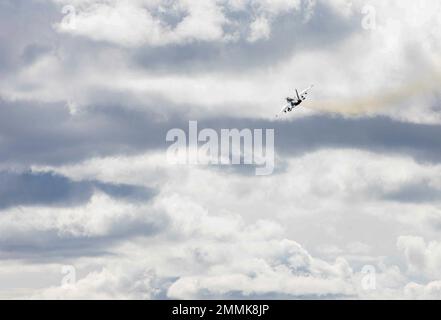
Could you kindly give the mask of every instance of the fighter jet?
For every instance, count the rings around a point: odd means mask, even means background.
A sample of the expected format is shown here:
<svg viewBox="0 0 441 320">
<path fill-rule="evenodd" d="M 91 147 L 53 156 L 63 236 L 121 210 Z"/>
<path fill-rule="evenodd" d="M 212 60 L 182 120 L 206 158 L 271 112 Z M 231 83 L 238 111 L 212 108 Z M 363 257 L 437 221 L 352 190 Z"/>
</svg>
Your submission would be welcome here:
<svg viewBox="0 0 441 320">
<path fill-rule="evenodd" d="M 297 89 L 295 90 L 296 94 L 296 97 L 294 98 L 287 97 L 286 100 L 288 103 L 287 105 L 283 107 L 281 111 L 275 116 L 277 117 L 282 114 L 285 114 L 292 111 L 292 110 L 298 106 L 307 98 L 308 92 L 309 90 L 313 88 L 313 85 L 312 85 L 306 89 L 300 93 L 299 93 Z"/>
</svg>

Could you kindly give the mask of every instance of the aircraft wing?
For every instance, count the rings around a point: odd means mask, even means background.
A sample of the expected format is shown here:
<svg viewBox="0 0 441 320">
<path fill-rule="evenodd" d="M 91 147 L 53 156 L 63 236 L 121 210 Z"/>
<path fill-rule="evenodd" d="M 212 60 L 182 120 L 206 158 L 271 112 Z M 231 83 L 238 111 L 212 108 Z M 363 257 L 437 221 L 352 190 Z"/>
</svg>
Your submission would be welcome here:
<svg viewBox="0 0 441 320">
<path fill-rule="evenodd" d="M 290 104 L 285 105 L 282 109 L 281 109 L 279 113 L 276 114 L 276 117 L 278 117 L 284 113 L 286 109 L 287 110 L 290 106 Z"/>
<path fill-rule="evenodd" d="M 313 88 L 313 85 L 312 85 L 300 93 L 300 95 L 301 97 L 307 95 L 309 90 Z"/>
</svg>

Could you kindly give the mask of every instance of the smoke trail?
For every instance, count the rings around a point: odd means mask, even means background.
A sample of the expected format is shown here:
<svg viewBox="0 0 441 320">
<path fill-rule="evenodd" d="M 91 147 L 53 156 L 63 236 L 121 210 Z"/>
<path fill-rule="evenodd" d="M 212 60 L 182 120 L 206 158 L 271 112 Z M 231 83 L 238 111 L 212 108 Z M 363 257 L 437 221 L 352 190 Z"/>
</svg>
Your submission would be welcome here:
<svg viewBox="0 0 441 320">
<path fill-rule="evenodd" d="M 382 94 L 372 96 L 349 99 L 340 99 L 337 97 L 331 100 L 316 100 L 307 105 L 308 108 L 324 112 L 331 112 L 352 115 L 357 115 L 371 113 L 390 107 L 397 106 L 418 96 L 431 93 L 438 90 L 441 86 L 441 73 L 436 71 L 438 65 L 432 65 L 432 70 L 427 72 L 426 76 L 397 88 L 388 91 Z"/>
<path fill-rule="evenodd" d="M 378 95 L 373 96 L 339 100 L 337 96 L 334 100 L 324 100 L 314 101 L 307 105 L 308 108 L 324 112 L 343 113 L 341 114 L 356 115 L 371 113 L 389 107 L 395 106 L 421 95 L 427 94 L 436 90 L 441 86 L 441 74 L 433 71 L 424 78 Z"/>
</svg>

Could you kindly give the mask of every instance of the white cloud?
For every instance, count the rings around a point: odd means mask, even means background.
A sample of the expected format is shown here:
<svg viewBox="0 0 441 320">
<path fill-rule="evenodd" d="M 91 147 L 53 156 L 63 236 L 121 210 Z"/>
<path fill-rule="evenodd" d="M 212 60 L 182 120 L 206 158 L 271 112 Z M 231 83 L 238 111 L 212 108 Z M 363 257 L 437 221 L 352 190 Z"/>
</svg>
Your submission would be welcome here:
<svg viewBox="0 0 441 320">
<path fill-rule="evenodd" d="M 104 194 L 96 193 L 91 197 L 90 201 L 84 205 L 64 208 L 35 206 L 25 207 L 16 207 L 4 210 L 0 216 L 0 240 L 6 245 L 19 241 L 26 245 L 31 246 L 33 237 L 38 237 L 46 233 L 50 238 L 42 241 L 48 241 L 47 246 L 57 239 L 93 238 L 122 235 L 143 225 L 146 233 L 161 225 L 161 217 L 155 214 L 148 205 L 141 206 L 115 200 Z"/>
<path fill-rule="evenodd" d="M 177 197 L 162 199 L 154 206 L 161 207 L 171 220 L 170 228 L 160 235 L 162 241 L 143 240 L 131 241 L 113 249 L 118 259 L 110 257 L 104 260 L 104 269 L 93 271 L 73 284 L 53 287 L 34 293 L 34 297 L 43 298 L 77 298 L 81 297 L 89 299 L 102 298 L 152 298 L 161 291 L 154 283 L 162 283 L 162 291 L 169 286 L 166 294 L 170 298 L 201 298 L 206 295 L 220 297 L 225 297 L 237 293 L 246 296 L 256 296 L 275 293 L 301 297 L 305 295 L 319 297 L 349 295 L 353 294 L 351 280 L 352 272 L 347 262 L 340 258 L 333 265 L 313 257 L 296 242 L 284 238 L 282 228 L 276 224 L 266 221 L 260 221 L 247 226 L 238 215 L 225 216 L 209 215 L 199 204 Z M 128 261 L 136 261 L 137 268 L 129 267 Z M 172 281 L 166 279 L 178 279 Z"/>
<path fill-rule="evenodd" d="M 418 186 L 435 191 L 441 189 L 440 165 L 421 164 L 407 157 L 381 155 L 371 152 L 351 150 L 328 150 L 324 149 L 293 158 L 285 158 L 287 171 L 261 179 L 251 176 L 238 175 L 204 166 L 167 165 L 165 154 L 160 152 L 128 157 L 90 159 L 83 163 L 59 167 L 42 167 L 34 166 L 34 170 L 54 171 L 67 176 L 72 179 L 96 179 L 107 182 L 143 185 L 160 189 L 163 197 L 172 199 L 176 197 L 192 200 L 213 212 L 219 211 L 223 214 L 238 212 L 247 219 L 263 218 L 272 211 L 272 219 L 289 226 L 298 241 L 311 241 L 315 234 L 304 230 L 309 228 L 328 236 L 328 240 L 337 241 L 336 233 L 346 233 L 347 230 L 334 231 L 338 221 L 353 219 L 367 219 L 372 228 L 377 228 L 380 224 L 386 238 L 390 232 L 393 239 L 389 242 L 390 250 L 395 250 L 395 237 L 410 232 L 434 232 L 433 223 L 440 220 L 440 212 L 436 202 L 419 203 L 401 202 L 391 195 L 398 194 L 405 188 L 415 188 L 415 197 L 419 196 Z M 349 238 L 349 233 L 342 237 L 345 241 L 354 242 L 353 246 L 346 248 L 348 255 L 367 250 L 363 240 L 359 238 L 361 229 Z M 386 247 L 380 239 L 371 250 L 383 251 Z M 338 247 L 346 247 L 349 243 L 339 243 Z M 302 219 L 303 228 L 298 225 L 298 219 Z M 315 240 L 314 245 L 324 244 Z M 182 221 L 183 227 L 189 222 Z M 171 183 L 176 180 L 181 183 Z M 260 190 L 265 190 L 264 196 Z M 317 224 L 317 219 L 323 223 Z M 328 213 L 333 212 L 332 218 Z"/>
<path fill-rule="evenodd" d="M 159 21 L 154 19 L 150 13 L 142 8 L 131 2 L 114 1 L 108 2 L 91 4 L 84 10 L 75 11 L 74 20 L 74 24 L 62 22 L 57 26 L 57 30 L 75 35 L 83 35 L 89 37 L 94 40 L 98 40 L 118 43 L 125 46 L 133 46 L 145 44 L 151 44 L 156 45 L 168 41 L 163 38 L 164 29 Z"/>
<path fill-rule="evenodd" d="M 105 268 L 98 271 L 94 271 L 86 275 L 85 277 L 74 283 L 65 284 L 58 286 L 54 286 L 34 292 L 30 297 L 32 299 L 81 299 L 86 299 L 90 300 L 99 299 L 151 299 L 159 291 L 155 286 L 155 274 L 150 271 L 125 265 L 123 266 L 113 267 L 112 272 Z"/>
<path fill-rule="evenodd" d="M 441 299 L 441 281 L 434 281 L 425 285 L 421 285 L 416 283 L 410 283 L 404 288 L 406 299 L 416 299 L 433 300 L 437 300 Z"/>
<path fill-rule="evenodd" d="M 38 224 L 24 214 L 21 221 L 10 211 L 2 213 L 2 235 L 9 234 L 20 226 L 31 236 L 36 230 L 56 230 L 57 234 L 77 237 L 117 235 L 124 224 L 136 224 L 158 218 L 150 212 L 160 212 L 169 223 L 154 236 L 139 236 L 130 240 L 124 239 L 108 248 L 114 257 L 82 259 L 80 265 L 88 265 L 88 272 L 78 279 L 77 283 L 68 287 L 56 285 L 44 291 L 28 289 L 26 296 L 50 298 L 153 298 L 160 294 L 173 298 L 189 298 L 274 295 L 297 297 L 330 297 L 405 298 L 408 294 L 412 274 L 425 274 L 429 281 L 435 281 L 439 278 L 438 243 L 428 244 L 419 237 L 399 237 L 397 252 L 393 238 L 396 231 L 388 228 L 374 231 L 377 243 L 370 237 L 368 245 L 355 239 L 361 239 L 359 232 L 350 244 L 351 233 L 339 228 L 337 216 L 342 214 L 344 219 L 360 220 L 373 213 L 379 216 L 390 210 L 381 200 L 371 199 L 378 204 L 378 213 L 363 209 L 372 190 L 394 190 L 407 181 L 432 178 L 435 183 L 438 178 L 432 173 L 438 169 L 423 165 L 406 158 L 379 156 L 374 154 L 349 150 L 343 153 L 339 151 L 322 151 L 291 159 L 286 173 L 257 180 L 253 177 L 241 177 L 196 167 L 168 166 L 159 154 L 89 160 L 82 164 L 58 168 L 59 172 L 77 179 L 97 179 L 119 183 L 131 183 L 157 186 L 161 191 L 150 207 L 140 208 L 95 196 L 85 208 L 65 209 L 31 209 Z M 309 242 L 314 238 L 297 231 L 306 229 L 309 234 L 315 232 L 305 217 L 310 215 L 315 225 L 319 221 L 339 229 L 334 238 L 320 233 L 325 242 L 331 239 L 332 250 L 325 253 L 326 261 L 309 252 L 298 243 Z M 361 286 L 363 275 L 360 271 L 363 264 L 375 264 L 377 289 L 373 291 L 365 291 Z M 392 241 L 394 246 L 387 254 L 399 257 L 399 251 L 406 258 L 404 272 L 408 266 L 412 272 L 404 273 L 396 266 L 382 263 L 385 244 Z M 412 216 L 414 211 L 401 204 L 398 210 L 392 210 L 378 223 L 384 228 L 388 219 L 404 234 L 398 222 L 401 214 Z M 267 199 L 275 197 L 280 201 L 267 208 L 261 193 L 262 188 L 268 191 Z M 312 211 L 310 204 L 320 198 L 326 200 Z M 124 271 L 129 265 L 137 260 L 138 269 L 128 272 Z M 354 199 L 351 207 L 341 205 L 348 197 Z M 327 220 L 330 211 L 336 220 Z M 353 268 L 348 259 L 356 262 L 357 267 Z M 418 298 L 427 294 L 420 290 Z M 373 229 L 364 224 L 363 229 Z M 270 220 L 267 212 L 272 212 Z M 301 228 L 294 226 L 301 223 Z"/>
<path fill-rule="evenodd" d="M 434 280 L 439 280 L 441 277 L 441 243 L 437 241 L 431 241 L 426 244 L 424 238 L 416 236 L 403 236 L 399 238 L 397 243 L 398 247 L 403 253 L 406 259 L 407 264 L 409 268 L 408 272 L 412 275 L 420 278 Z"/>
<path fill-rule="evenodd" d="M 270 36 L 270 28 L 268 19 L 267 19 L 263 17 L 258 17 L 260 18 L 256 18 L 251 24 L 250 27 L 251 31 L 249 36 L 247 41 L 254 42 L 261 39 L 268 39 Z"/>
<path fill-rule="evenodd" d="M 371 2 L 377 13 L 377 29 L 365 30 L 361 26 L 363 1 L 356 1 L 349 7 L 347 1 L 328 1 L 321 6 L 331 7 L 331 14 L 345 26 L 329 45 L 302 48 L 308 43 L 296 42 L 295 48 L 283 46 L 292 42 L 287 31 L 284 42 L 280 44 L 285 53 L 281 59 L 275 56 L 274 61 L 262 63 L 256 68 L 244 71 L 231 68 L 225 69 L 223 64 L 212 63 L 194 73 L 174 69 L 175 62 L 172 57 L 162 72 L 155 73 L 133 64 L 133 55 L 123 48 L 100 46 L 94 53 L 95 59 L 90 60 L 90 55 L 59 48 L 29 66 L 24 67 L 12 77 L 0 82 L 0 91 L 4 97 L 15 99 L 33 99 L 45 101 L 68 101 L 76 106 L 76 110 L 98 103 L 109 104 L 104 97 L 97 99 L 96 88 L 121 97 L 130 97 L 132 103 L 155 111 L 160 103 L 162 112 L 188 113 L 195 117 L 210 117 L 226 114 L 236 117 L 272 118 L 284 102 L 284 97 L 291 94 L 295 87 L 302 88 L 312 83 L 316 85 L 309 101 L 298 112 L 302 117 L 319 112 L 334 112 L 363 115 L 385 115 L 399 120 L 420 123 L 441 123 L 441 118 L 435 107 L 439 104 L 434 95 L 438 90 L 441 77 L 437 71 L 441 63 L 439 59 L 440 27 L 436 15 L 439 6 L 434 2 L 425 2 L 430 15 L 414 15 L 411 7 L 394 1 L 379 1 Z M 251 3 L 247 1 L 178 1 L 169 6 L 161 1 L 113 1 L 79 1 L 71 3 L 77 8 L 77 29 L 65 31 L 83 35 L 96 40 L 120 43 L 124 46 L 165 46 L 173 44 L 187 44 L 197 41 L 220 42 L 220 55 L 228 54 L 231 43 L 237 40 L 238 28 L 251 31 L 241 36 L 252 41 L 263 40 L 272 36 L 272 24 L 278 23 L 277 17 L 289 14 L 297 26 L 302 26 L 301 38 L 317 39 L 314 29 L 300 19 L 295 20 L 298 12 L 309 16 L 314 5 L 303 11 L 299 1 L 260 1 Z M 226 12 L 248 10 L 251 5 L 255 16 L 239 21 L 232 21 Z M 159 11 L 171 13 L 178 24 L 169 26 Z M 246 61 L 248 53 L 244 45 L 238 45 L 239 55 L 233 55 L 232 59 L 242 58 Z M 418 20 L 418 28 L 406 22 Z M 195 58 L 203 67 L 205 58 Z M 69 2 L 59 1 L 60 6 Z M 69 63 L 75 60 L 75 68 Z"/>
<path fill-rule="evenodd" d="M 171 44 L 179 44 L 197 41 L 228 41 L 236 39 L 237 31 L 226 32 L 224 27 L 238 25 L 225 16 L 225 11 L 229 10 L 246 12 L 247 7 L 252 6 L 258 14 L 263 14 L 275 17 L 280 14 L 298 9 L 300 1 L 288 1 L 284 0 L 272 1 L 263 0 L 257 1 L 220 1 L 216 0 L 200 1 L 179 0 L 175 1 L 140 0 L 127 2 L 118 0 L 98 1 L 73 1 L 56 0 L 58 4 L 71 5 L 73 14 L 67 14 L 61 23 L 56 25 L 57 31 L 78 36 L 83 36 L 98 41 L 104 41 L 128 47 L 149 46 L 163 46 Z M 260 20 L 251 23 L 251 30 L 250 41 L 267 38 L 270 31 L 270 26 L 267 20 Z M 171 16 L 180 21 L 174 26 L 169 24 L 166 19 Z"/>
<path fill-rule="evenodd" d="M 260 179 L 217 168 L 169 166 L 161 153 L 91 159 L 59 167 L 34 167 L 38 171 L 55 171 L 76 180 L 95 179 L 106 182 L 135 184 L 158 188 L 159 195 L 149 203 L 136 204 L 118 200 L 96 193 L 87 204 L 69 208 L 32 206 L 2 210 L 0 217 L 0 239 L 5 257 L 21 258 L 0 267 L 6 278 L 18 279 L 22 275 L 59 274 L 59 266 L 66 262 L 76 265 L 80 271 L 78 282 L 67 287 L 52 278 L 37 284 L 33 282 L 10 291 L 15 296 L 54 298 L 183 298 L 245 296 L 340 297 L 399 298 L 439 297 L 441 257 L 438 228 L 441 217 L 438 200 L 398 199 L 402 190 L 422 186 L 422 194 L 441 190 L 440 166 L 418 162 L 408 157 L 384 155 L 376 151 L 343 150 L 333 147 L 294 157 L 284 156 L 286 171 Z M 57 46 L 0 80 L 0 94 L 5 98 L 40 102 L 67 101 L 74 120 L 86 106 L 123 104 L 129 108 L 148 109 L 170 115 L 214 118 L 218 116 L 272 118 L 279 103 L 295 87 L 316 83 L 312 99 L 296 114 L 300 117 L 327 111 L 365 115 L 385 115 L 395 119 L 418 123 L 441 123 L 439 112 L 432 109 L 439 82 L 440 21 L 434 1 L 424 3 L 432 14 L 419 14 L 400 1 L 372 1 L 377 14 L 377 28 L 371 31 L 361 29 L 363 1 L 332 1 L 306 7 L 298 1 L 173 1 L 62 0 L 58 5 L 71 4 L 76 8 L 76 30 L 58 26 Z M 287 30 L 279 47 L 272 42 L 276 24 L 287 15 L 295 28 L 303 30 L 298 38 L 310 40 L 293 43 Z M 315 34 L 318 22 L 310 26 L 316 10 L 324 10 L 336 26 L 324 39 Z M 367 293 L 361 286 L 360 268 L 368 262 L 377 268 L 377 289 Z M 177 46 L 189 50 L 169 57 L 165 54 L 141 67 L 133 54 L 147 55 Z M 208 49 L 192 60 L 176 61 L 206 45 Z M 247 64 L 253 49 L 262 46 L 256 63 Z M 219 59 L 228 54 L 242 64 L 240 68 Z M 107 255 L 99 256 L 83 243 L 99 246 Z M 34 264 L 43 270 L 38 273 L 22 261 Z M 163 69 L 148 68 L 162 61 Z M 231 18 L 249 12 L 243 20 Z"/>
</svg>

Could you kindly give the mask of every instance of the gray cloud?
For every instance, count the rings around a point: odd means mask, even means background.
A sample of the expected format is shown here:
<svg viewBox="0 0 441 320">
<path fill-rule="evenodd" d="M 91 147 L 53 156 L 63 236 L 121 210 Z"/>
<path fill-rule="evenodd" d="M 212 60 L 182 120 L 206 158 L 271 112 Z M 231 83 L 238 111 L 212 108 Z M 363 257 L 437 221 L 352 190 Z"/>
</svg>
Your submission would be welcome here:
<svg viewBox="0 0 441 320">
<path fill-rule="evenodd" d="M 441 142 L 437 138 L 441 133 L 441 126 L 439 125 L 409 123 L 397 121 L 386 117 L 359 117 L 349 118 L 336 115 L 319 115 L 315 116 L 299 118 L 288 121 L 268 121 L 245 119 L 227 119 L 203 120 L 198 123 L 200 129 L 205 127 L 214 128 L 249 128 L 253 129 L 264 128 L 275 128 L 275 144 L 277 152 L 285 156 L 295 156 L 325 148 L 348 148 L 366 150 L 387 154 L 397 154 L 413 156 L 417 161 L 437 163 L 441 162 Z"/>
<path fill-rule="evenodd" d="M 52 27 L 51 21 L 61 18 L 61 14 L 54 6 L 45 1 L 5 0 L 0 1 L 0 69 L 4 72 L 12 73 L 24 65 L 34 62 L 40 56 L 55 47 L 57 43 L 57 36 Z"/>
<path fill-rule="evenodd" d="M 49 104 L 26 102 L 7 102 L 0 99 L 0 131 L 2 135 L 0 145 L 4 151 L 0 156 L 0 162 L 28 165 L 33 164 L 56 164 L 71 163 L 97 156 L 140 153 L 150 150 L 164 150 L 168 146 L 165 140 L 166 132 L 174 127 L 188 131 L 188 121 L 181 113 L 165 118 L 159 114 L 119 105 L 117 99 L 122 96 L 116 95 L 114 104 L 91 107 L 77 115 L 72 116 L 64 103 Z M 278 153 L 284 156 L 297 156 L 309 152 L 325 148 L 352 148 L 388 154 L 407 155 L 423 162 L 439 163 L 441 159 L 441 142 L 437 138 L 441 133 L 441 125 L 433 124 L 422 124 L 402 122 L 384 117 L 347 118 L 336 115 L 318 115 L 309 117 L 295 118 L 289 121 L 271 121 L 241 118 L 218 117 L 198 120 L 198 129 L 209 128 L 219 129 L 226 128 L 275 129 L 275 146 Z M 123 99 L 119 103 L 128 103 Z"/>
<path fill-rule="evenodd" d="M 147 206 L 154 193 L 149 189 L 135 186 L 111 184 L 94 181 L 74 182 L 64 177 L 49 173 L 27 174 L 0 173 L 0 216 L 3 222 L 2 231 L 0 238 L 0 259 L 25 259 L 31 261 L 45 262 L 77 257 L 95 257 L 105 255 L 113 255 L 111 248 L 115 244 L 138 237 L 151 237 L 165 230 L 168 224 L 168 218 L 164 215 L 160 215 Z M 95 210 L 106 210 L 93 204 L 92 197 L 97 190 L 103 192 L 119 203 L 130 203 L 128 207 L 123 206 L 115 217 L 105 214 L 98 215 Z M 13 222 L 17 214 L 32 221 L 39 221 L 34 226 L 32 222 L 19 225 Z M 84 212 L 82 214 L 75 213 L 76 209 Z M 113 206 L 109 210 L 116 210 Z"/>
<path fill-rule="evenodd" d="M 298 12 L 291 12 L 279 15 L 276 19 L 271 19 L 271 37 L 267 40 L 250 43 L 243 36 L 250 31 L 243 27 L 238 33 L 243 35 L 236 41 L 222 43 L 203 41 L 184 44 L 172 44 L 162 47 L 141 46 L 137 49 L 129 49 L 102 41 L 95 41 L 81 37 L 67 36 L 57 33 L 52 26 L 62 19 L 61 7 L 48 1 L 14 1 L 8 0 L 1 3 L 1 22 L 0 67 L 4 70 L 14 71 L 34 61 L 40 56 L 53 50 L 63 51 L 64 67 L 68 69 L 79 64 L 93 53 L 119 51 L 127 56 L 128 62 L 133 67 L 141 67 L 150 71 L 171 73 L 176 72 L 195 73 L 210 70 L 235 71 L 268 67 L 287 59 L 297 52 L 307 51 L 318 46 L 325 48 L 335 46 L 355 32 L 360 29 L 360 14 L 356 14 L 348 19 L 342 19 L 329 4 L 320 1 L 315 5 L 313 14 L 308 22 L 304 22 L 305 8 Z M 226 7 L 225 12 L 226 18 L 236 22 L 240 27 L 250 22 L 254 17 L 247 11 L 235 12 Z M 165 18 L 171 25 L 180 17 L 175 17 L 170 21 Z"/>
<path fill-rule="evenodd" d="M 25 102 L 14 102 L 10 103 L 0 100 L 0 118 L 2 139 L 0 139 L 0 146 L 3 151 L 0 157 L 1 162 L 29 165 L 33 163 L 48 164 L 75 162 L 90 157 L 117 154 L 130 154 L 153 148 L 163 147 L 167 129 L 162 122 L 157 121 L 148 113 L 143 113 L 109 106 L 92 108 L 89 112 L 74 116 L 70 115 L 66 104 L 60 103 L 48 104 Z"/>
<path fill-rule="evenodd" d="M 144 187 L 130 185 L 105 183 L 97 181 L 73 181 L 65 177 L 51 173 L 40 173 L 26 172 L 22 173 L 6 172 L 0 172 L 0 209 L 3 209 L 14 206 L 30 206 L 35 205 L 58 206 L 71 206 L 83 204 L 89 201 L 95 190 L 101 191 L 112 197 L 119 199 L 133 201 L 147 201 L 153 197 L 154 191 Z"/>
<path fill-rule="evenodd" d="M 424 182 L 416 183 L 412 183 L 405 185 L 401 186 L 398 190 L 384 194 L 383 196 L 385 200 L 389 200 L 394 201 L 405 203 L 422 203 L 441 202 L 441 191 L 440 189 L 430 185 L 427 181 Z"/>
<path fill-rule="evenodd" d="M 63 292 L 64 288 L 55 288 L 43 297 L 81 297 L 102 296 L 143 298 L 348 298 L 363 296 L 353 288 L 358 286 L 356 270 L 367 261 L 383 261 L 377 256 L 389 253 L 390 244 L 404 232 L 421 232 L 421 240 L 409 238 L 401 241 L 407 261 L 399 266 L 414 265 L 413 272 L 424 273 L 418 280 L 438 281 L 438 269 L 422 268 L 415 262 L 415 253 L 428 261 L 439 256 L 439 243 L 430 241 L 438 236 L 422 225 L 428 222 L 439 228 L 438 189 L 436 171 L 432 180 L 430 164 L 441 163 L 441 125 L 413 123 L 439 116 L 439 103 L 430 104 L 434 75 L 429 74 L 431 84 L 418 86 L 420 76 L 436 66 L 438 38 L 423 28 L 412 35 L 402 26 L 408 22 L 398 7 L 378 3 L 378 27 L 376 33 L 361 29 L 360 3 L 352 1 L 355 9 L 345 16 L 344 1 L 318 1 L 307 24 L 304 9 L 271 15 L 271 9 L 253 12 L 250 4 L 247 10 L 239 12 L 224 6 L 221 14 L 234 23 L 222 25 L 221 35 L 206 39 L 194 28 L 166 41 L 147 42 L 127 28 L 129 35 L 95 34 L 97 22 L 79 33 L 58 32 L 55 24 L 62 20 L 61 1 L 0 0 L 0 260 L 47 264 L 82 261 L 90 271 L 98 259 L 105 267 L 101 273 L 91 273 L 77 283 L 76 292 Z M 187 131 L 188 120 L 198 120 L 199 128 L 275 129 L 277 158 L 275 173 L 278 176 L 255 180 L 249 175 L 254 174 L 254 167 L 213 167 L 205 171 L 162 167 L 155 171 L 157 157 L 146 159 L 156 189 L 110 181 L 139 181 L 133 183 L 149 184 L 141 173 L 145 163 L 127 169 L 118 159 L 96 159 L 97 162 L 81 164 L 86 159 L 125 156 L 166 150 L 167 144 L 164 140 L 168 129 L 181 128 Z M 423 95 L 420 106 L 411 106 L 410 96 L 404 95 L 403 109 L 392 109 L 388 117 L 360 115 L 360 117 L 320 114 L 298 118 L 296 113 L 284 121 L 260 120 L 268 108 L 268 119 L 274 114 L 273 105 L 255 106 L 268 93 L 261 89 L 280 74 L 280 85 L 297 86 L 299 82 L 316 79 L 321 88 L 315 101 L 350 101 L 355 88 L 362 97 L 404 79 L 416 80 L 415 94 Z M 325 241 L 337 255 L 345 254 L 346 241 L 365 244 L 369 249 L 367 260 L 352 258 L 349 264 L 341 256 L 335 264 L 313 257 L 308 252 L 320 252 L 316 248 L 306 250 L 289 238 L 293 236 L 311 248 Z M 390 174 L 384 170 L 379 175 L 385 179 L 368 178 L 370 169 L 384 164 L 393 169 L 396 158 L 375 162 L 372 154 L 393 155 L 406 163 L 401 163 L 406 170 L 416 171 Z M 251 23 L 256 17 L 270 20 L 271 31 L 255 42 L 249 42 Z M 399 269 L 384 276 L 387 288 L 402 288 L 405 276 Z M 327 161 L 333 157 L 341 161 L 340 154 L 359 158 L 334 167 L 327 176 Z M 184 18 L 184 13 L 163 14 L 163 21 L 173 28 Z M 28 169 L 48 165 L 70 178 L 52 172 L 37 172 Z M 390 31 L 384 17 L 406 22 Z M 333 149 L 297 162 L 293 159 L 323 149 Z M 237 96 L 237 105 L 225 105 L 223 95 Z M 304 169 L 308 174 L 293 185 L 289 171 L 297 174 L 299 179 Z M 392 36 L 403 43 L 384 51 Z M 370 151 L 368 161 L 349 148 Z M 90 173 L 104 180 L 81 180 Z M 238 32 L 238 39 L 231 41 L 222 37 Z M 280 93 L 272 87 L 268 91 L 271 100 Z M 429 208 L 427 217 L 412 211 Z M 419 290 L 435 290 L 438 285 L 419 287 Z M 243 176 L 216 175 L 216 170 Z M 392 256 L 386 258 L 394 264 L 399 258 Z M 416 164 L 403 158 L 411 157 L 421 163 Z M 260 216 L 271 220 L 255 223 Z M 68 106 L 79 105 L 76 114 Z M 131 274 L 133 264 L 141 267 Z M 407 111 L 393 116 L 394 110 Z M 136 7 L 129 9 L 137 17 Z M 427 265 L 439 266 L 439 260 Z M 380 288 L 383 275 L 378 273 Z M 412 182 L 413 173 L 420 179 Z"/>
<path fill-rule="evenodd" d="M 19 259 L 43 263 L 50 262 L 58 262 L 64 259 L 70 258 L 112 256 L 116 254 L 112 251 L 112 247 L 122 242 L 129 241 L 138 237 L 152 237 L 162 232 L 167 225 L 166 219 L 157 219 L 153 222 L 153 218 L 149 223 L 136 223 L 124 225 L 119 225 L 119 230 L 115 229 L 113 234 L 102 236 L 74 237 L 62 237 L 57 229 L 40 231 L 33 231 L 26 235 L 18 233 L 13 237 L 0 239 L 0 259 L 8 259 L 6 260 Z"/>
<path fill-rule="evenodd" d="M 360 28 L 360 16 L 356 15 L 347 20 L 343 20 L 337 16 L 334 10 L 325 3 L 320 2 L 316 4 L 313 16 L 307 23 L 303 20 L 304 12 L 283 14 L 271 21 L 271 37 L 267 40 L 251 43 L 241 36 L 238 41 L 228 43 L 204 42 L 199 42 L 187 44 L 174 44 L 164 47 L 150 47 L 146 46 L 132 51 L 133 61 L 149 71 L 164 72 L 168 73 L 172 72 L 195 73 L 219 70 L 233 72 L 243 71 L 251 69 L 263 69 L 274 65 L 292 57 L 296 53 L 305 52 L 320 45 L 322 49 L 330 48 L 340 43 Z M 226 10 L 227 17 L 239 20 L 242 24 L 252 18 L 248 14 L 233 12 Z M 241 30 L 242 35 L 249 30 Z"/>
</svg>

